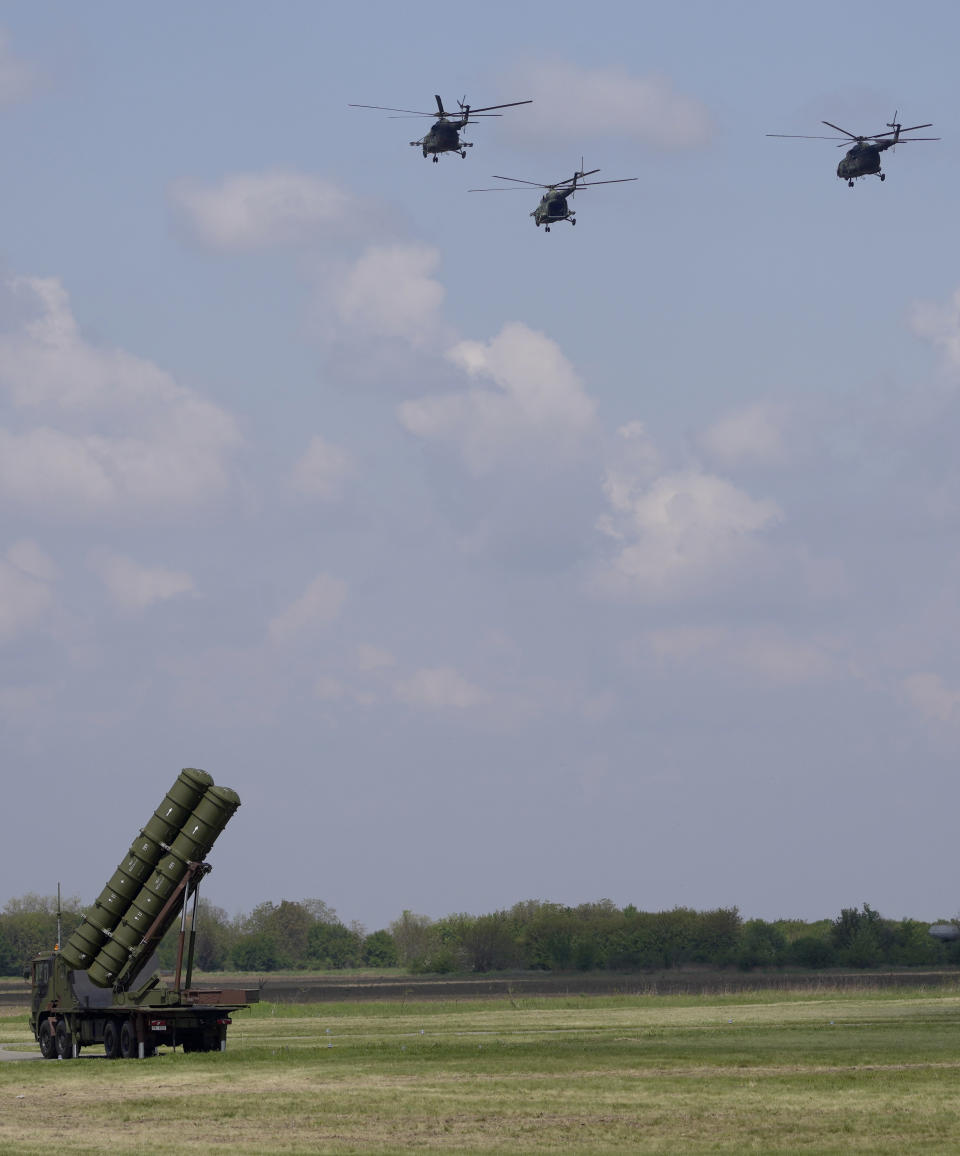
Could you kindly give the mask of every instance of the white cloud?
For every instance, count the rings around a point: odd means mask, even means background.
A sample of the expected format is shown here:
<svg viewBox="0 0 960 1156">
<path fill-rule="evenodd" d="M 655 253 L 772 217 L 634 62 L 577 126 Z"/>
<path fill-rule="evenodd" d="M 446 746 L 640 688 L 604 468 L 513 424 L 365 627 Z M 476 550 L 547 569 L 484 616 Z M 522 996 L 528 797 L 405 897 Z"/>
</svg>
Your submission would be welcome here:
<svg viewBox="0 0 960 1156">
<path fill-rule="evenodd" d="M 51 561 L 34 542 L 22 541 L 11 546 L 0 560 L 0 640 L 8 639 L 42 622 L 53 602 L 52 580 L 56 575 L 56 569 Z"/>
<path fill-rule="evenodd" d="M 333 622 L 339 614 L 347 594 L 347 586 L 343 581 L 323 572 L 317 576 L 307 587 L 303 594 L 278 615 L 271 619 L 268 626 L 269 639 L 276 644 L 284 644 L 293 641 L 303 634 L 308 634 Z"/>
<path fill-rule="evenodd" d="M 48 555 L 34 542 L 30 540 L 22 540 L 13 544 L 7 551 L 6 556 L 8 561 L 23 573 L 44 582 L 53 582 L 58 576 L 58 569 Z"/>
<path fill-rule="evenodd" d="M 231 415 L 184 388 L 157 366 L 119 350 L 96 347 L 82 337 L 63 287 L 57 279 L 16 278 L 6 286 L 26 308 L 30 318 L 11 333 L 0 335 L 0 395 L 5 394 L 14 410 L 27 417 L 39 410 L 43 423 L 27 429 L 0 428 L 0 498 L 24 506 L 45 506 L 71 514 L 192 504 L 223 492 L 228 483 L 226 455 L 240 444 L 240 434 Z"/>
<path fill-rule="evenodd" d="M 105 550 L 96 550 L 89 554 L 87 560 L 88 567 L 102 579 L 114 601 L 124 610 L 135 611 L 144 609 L 152 604 L 194 591 L 194 581 L 188 573 L 159 567 L 147 567 L 128 557 Z"/>
<path fill-rule="evenodd" d="M 353 472 L 350 455 L 344 449 L 328 442 L 317 434 L 312 439 L 305 453 L 293 469 L 291 480 L 294 489 L 302 495 L 332 502 L 340 496 L 344 482 Z"/>
<path fill-rule="evenodd" d="M 946 306 L 927 302 L 919 302 L 914 304 L 910 312 L 909 319 L 910 327 L 914 333 L 929 340 L 941 348 L 949 367 L 956 369 L 960 368 L 960 289 L 957 289 Z"/>
<path fill-rule="evenodd" d="M 619 428 L 617 432 L 618 440 L 605 476 L 605 490 L 609 503 L 617 510 L 626 509 L 643 488 L 657 476 L 661 466 L 661 456 L 641 421 L 633 421 Z"/>
<path fill-rule="evenodd" d="M 710 112 L 701 101 L 678 92 L 668 77 L 658 74 L 637 77 L 618 67 L 588 69 L 564 62 L 547 62 L 525 66 L 510 84 L 522 84 L 524 93 L 535 103 L 513 111 L 506 130 L 517 139 L 555 142 L 595 140 L 600 136 L 635 139 L 664 150 L 677 150 L 702 146 L 709 141 L 712 130 Z M 616 177 L 635 175 L 617 172 Z"/>
<path fill-rule="evenodd" d="M 28 97 L 36 88 L 38 77 L 34 66 L 17 58 L 10 49 L 8 34 L 0 29 L 0 107 L 6 107 Z"/>
<path fill-rule="evenodd" d="M 439 709 L 451 708 L 464 709 L 480 705 L 487 701 L 488 696 L 484 691 L 467 680 L 452 667 L 423 668 L 407 679 L 396 682 L 394 689 L 397 698 L 408 705 Z"/>
<path fill-rule="evenodd" d="M 960 690 L 949 687 L 939 675 L 927 672 L 918 672 L 903 679 L 902 687 L 908 702 L 924 717 L 944 722 L 949 722 L 960 716 Z"/>
<path fill-rule="evenodd" d="M 782 512 L 773 500 L 755 499 L 722 478 L 694 470 L 663 474 L 647 485 L 630 486 L 625 478 L 608 479 L 604 489 L 613 512 L 600 519 L 599 528 L 618 543 L 619 549 L 600 576 L 600 585 L 614 592 L 629 593 L 655 599 L 666 599 L 695 592 L 753 555 L 756 535 L 778 523 Z"/>
<path fill-rule="evenodd" d="M 488 378 L 496 388 L 476 387 L 460 393 L 426 397 L 402 403 L 398 410 L 401 422 L 412 434 L 456 447 L 473 473 L 489 472 L 502 458 L 537 442 L 552 455 L 567 456 L 577 449 L 583 437 L 594 425 L 595 405 L 556 342 L 516 321 L 506 325 L 490 342 L 463 341 L 448 352 L 449 359 L 472 377 Z"/>
<path fill-rule="evenodd" d="M 208 186 L 189 180 L 178 181 L 170 190 L 170 198 L 179 217 L 202 244 L 223 251 L 249 251 L 279 246 L 301 245 L 323 235 L 335 236 L 353 222 L 358 210 L 356 201 L 332 181 L 302 173 L 277 170 L 263 173 L 244 173 L 227 176 L 218 185 Z"/>
<path fill-rule="evenodd" d="M 332 292 L 333 306 L 341 322 L 362 335 L 400 339 L 419 347 L 437 337 L 441 330 L 440 311 L 446 292 L 442 284 L 432 276 L 441 263 L 438 249 L 422 244 L 395 244 L 369 247 L 352 266 L 348 267 Z"/>
<path fill-rule="evenodd" d="M 757 403 L 721 419 L 704 431 L 698 438 L 699 447 L 715 462 L 726 469 L 747 465 L 769 465 L 783 461 L 784 451 L 782 436 L 783 414 L 779 409 L 766 403 Z"/>
</svg>

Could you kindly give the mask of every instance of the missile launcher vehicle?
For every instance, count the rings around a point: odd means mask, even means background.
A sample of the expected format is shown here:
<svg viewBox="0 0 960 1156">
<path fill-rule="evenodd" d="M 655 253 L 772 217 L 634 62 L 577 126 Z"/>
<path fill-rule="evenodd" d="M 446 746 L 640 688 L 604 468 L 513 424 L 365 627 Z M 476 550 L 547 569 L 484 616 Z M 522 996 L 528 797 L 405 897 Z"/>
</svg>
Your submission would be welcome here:
<svg viewBox="0 0 960 1156">
<path fill-rule="evenodd" d="M 195 989 L 191 986 L 198 889 L 201 879 L 213 869 L 205 860 L 215 841 L 241 802 L 235 791 L 215 785 L 210 774 L 190 767 L 181 772 L 80 924 L 62 947 L 31 959 L 31 1026 L 44 1058 L 75 1058 L 84 1046 L 102 1044 L 108 1059 L 152 1056 L 159 1045 L 180 1046 L 186 1051 L 224 1050 L 232 1012 L 257 1000 L 258 992 L 244 989 Z M 179 917 L 180 927 L 173 987 L 167 986 L 153 968 L 156 947 Z M 192 905 L 192 918 L 187 918 L 188 904 Z"/>
</svg>

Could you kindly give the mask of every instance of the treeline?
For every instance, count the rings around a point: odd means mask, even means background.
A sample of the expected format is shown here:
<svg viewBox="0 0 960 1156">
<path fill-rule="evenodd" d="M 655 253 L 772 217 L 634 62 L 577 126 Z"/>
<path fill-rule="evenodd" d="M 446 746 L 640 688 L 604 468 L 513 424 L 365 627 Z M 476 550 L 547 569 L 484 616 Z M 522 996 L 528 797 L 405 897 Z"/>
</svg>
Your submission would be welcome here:
<svg viewBox="0 0 960 1156">
<path fill-rule="evenodd" d="M 358 923 L 344 924 L 330 906 L 318 899 L 261 903 L 248 914 L 234 917 L 203 899 L 199 900 L 194 965 L 204 971 L 234 970 L 251 974 L 296 969 L 313 970 L 400 967 L 412 973 L 487 972 L 503 970 L 650 971 L 700 964 L 723 968 L 856 968 L 960 965 L 960 940 L 945 944 L 930 937 L 925 921 L 885 919 L 869 906 L 843 909 L 836 918 L 810 923 L 797 920 L 743 920 L 736 908 L 697 911 L 687 908 L 648 913 L 629 905 L 621 909 L 608 900 L 572 906 L 529 900 L 504 910 L 482 915 L 455 914 L 436 920 L 406 910 L 386 928 L 368 934 Z M 10 901 L 0 914 L 0 974 L 19 974 L 31 955 L 50 950 L 56 941 L 56 898 L 30 895 Z M 73 897 L 62 904 L 62 937 L 65 941 L 83 917 L 84 907 Z M 178 928 L 173 927 L 158 951 L 161 967 L 173 966 Z"/>
</svg>

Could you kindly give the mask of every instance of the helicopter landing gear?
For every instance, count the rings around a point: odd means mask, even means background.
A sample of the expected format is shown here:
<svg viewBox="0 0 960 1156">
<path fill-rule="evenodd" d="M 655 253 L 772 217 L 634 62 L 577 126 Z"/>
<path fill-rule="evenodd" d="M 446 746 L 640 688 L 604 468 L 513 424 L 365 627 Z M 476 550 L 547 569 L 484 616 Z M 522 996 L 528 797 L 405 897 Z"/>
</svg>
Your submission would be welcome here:
<svg viewBox="0 0 960 1156">
<path fill-rule="evenodd" d="M 462 159 L 465 159 L 467 154 L 464 148 L 460 152 Z"/>
<path fill-rule="evenodd" d="M 886 175 L 886 174 L 881 172 L 879 175 L 881 182 L 885 181 Z"/>
<path fill-rule="evenodd" d="M 432 158 L 433 163 L 438 163 L 439 158 L 435 154 Z"/>
<path fill-rule="evenodd" d="M 575 226 L 577 222 L 575 217 L 571 216 L 569 219 L 572 226 Z"/>
<path fill-rule="evenodd" d="M 550 232 L 550 228 L 548 224 L 546 227 L 545 225 L 545 232 L 549 233 Z"/>
<path fill-rule="evenodd" d="M 853 188 L 854 186 L 854 180 L 849 178 L 848 183 L 848 187 Z"/>
</svg>

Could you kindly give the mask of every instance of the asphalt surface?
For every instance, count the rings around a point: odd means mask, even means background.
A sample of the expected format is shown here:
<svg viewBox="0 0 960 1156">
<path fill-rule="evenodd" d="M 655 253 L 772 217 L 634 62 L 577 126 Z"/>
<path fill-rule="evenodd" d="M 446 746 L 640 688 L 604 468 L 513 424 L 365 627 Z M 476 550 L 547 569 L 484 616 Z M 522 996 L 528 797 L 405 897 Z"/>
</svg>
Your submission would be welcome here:
<svg viewBox="0 0 960 1156">
<path fill-rule="evenodd" d="M 42 1058 L 39 1051 L 22 1050 L 6 1045 L 0 1045 L 0 1061 L 37 1060 Z"/>
</svg>

